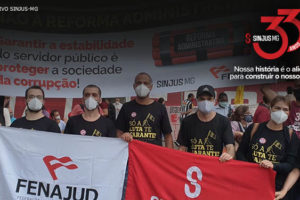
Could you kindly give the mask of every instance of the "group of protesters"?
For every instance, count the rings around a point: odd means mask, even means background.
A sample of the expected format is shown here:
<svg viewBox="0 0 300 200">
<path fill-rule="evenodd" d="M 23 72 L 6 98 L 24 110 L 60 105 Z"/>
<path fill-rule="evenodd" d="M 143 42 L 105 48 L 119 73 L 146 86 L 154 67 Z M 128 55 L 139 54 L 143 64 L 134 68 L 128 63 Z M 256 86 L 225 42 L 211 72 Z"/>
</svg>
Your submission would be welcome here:
<svg viewBox="0 0 300 200">
<path fill-rule="evenodd" d="M 300 199 L 300 184 L 296 183 L 300 174 L 300 152 L 299 148 L 300 126 L 300 82 L 295 80 L 295 85 L 292 89 L 292 94 L 293 99 L 278 95 L 267 86 L 261 89 L 264 96 L 264 101 L 260 103 L 253 117 L 248 106 L 242 105 L 235 108 L 229 104 L 227 95 L 221 92 L 216 99 L 214 87 L 207 85 L 202 85 L 197 89 L 196 96 L 189 94 L 186 102 L 186 106 L 182 113 L 180 129 L 176 142 L 179 150 L 202 155 L 219 157 L 220 162 L 224 163 L 234 159 L 258 164 L 263 168 L 272 169 L 277 172 L 275 182 L 276 190 L 275 199 Z M 100 105 L 102 101 L 100 87 L 96 85 L 87 85 L 82 91 L 82 105 L 79 105 L 78 112 L 73 113 L 69 118 L 64 128 L 64 133 L 87 136 L 118 137 L 129 143 L 134 139 L 160 146 L 164 143 L 167 148 L 174 148 L 171 126 L 166 108 L 162 102 L 157 102 L 149 97 L 153 84 L 151 76 L 144 72 L 137 74 L 133 83 L 133 88 L 136 94 L 136 99 L 126 103 L 118 110 L 116 121 L 104 116 Z M 22 128 L 61 133 L 60 116 L 56 110 L 50 113 L 52 120 L 45 116 L 43 112 L 45 101 L 45 95 L 43 89 L 38 86 L 32 86 L 25 91 L 27 111 L 24 117 L 14 120 L 10 126 L 17 128 Z M 3 107 L 5 101 L 0 99 L 0 123 L 5 124 Z M 197 102 L 197 110 L 193 113 L 192 104 L 195 98 Z M 125 182 L 124 192 L 126 188 L 126 177 Z"/>
</svg>

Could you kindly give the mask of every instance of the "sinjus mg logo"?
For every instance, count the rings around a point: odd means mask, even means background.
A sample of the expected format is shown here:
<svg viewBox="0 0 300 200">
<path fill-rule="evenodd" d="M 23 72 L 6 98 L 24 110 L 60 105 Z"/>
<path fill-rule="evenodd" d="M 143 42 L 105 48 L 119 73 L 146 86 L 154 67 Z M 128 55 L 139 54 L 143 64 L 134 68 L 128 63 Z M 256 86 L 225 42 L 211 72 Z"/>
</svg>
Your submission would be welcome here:
<svg viewBox="0 0 300 200">
<path fill-rule="evenodd" d="M 255 52 L 261 57 L 265 59 L 271 60 L 276 59 L 280 57 L 287 52 L 288 53 L 296 50 L 300 48 L 300 21 L 296 18 L 300 11 L 300 9 L 278 9 L 277 13 L 279 16 L 262 16 L 260 23 L 267 23 L 271 24 L 265 29 L 266 32 L 271 31 L 275 31 L 278 35 L 251 35 L 250 33 L 246 33 L 245 38 L 245 43 L 248 44 L 252 43 Z M 292 24 L 296 27 L 298 32 L 298 36 L 297 41 L 293 44 L 289 46 L 289 38 L 286 32 L 280 25 L 284 23 L 288 23 Z M 260 42 L 281 42 L 281 46 L 278 50 L 272 53 L 265 52 L 260 46 Z M 280 40 L 281 37 L 281 41 Z"/>
</svg>

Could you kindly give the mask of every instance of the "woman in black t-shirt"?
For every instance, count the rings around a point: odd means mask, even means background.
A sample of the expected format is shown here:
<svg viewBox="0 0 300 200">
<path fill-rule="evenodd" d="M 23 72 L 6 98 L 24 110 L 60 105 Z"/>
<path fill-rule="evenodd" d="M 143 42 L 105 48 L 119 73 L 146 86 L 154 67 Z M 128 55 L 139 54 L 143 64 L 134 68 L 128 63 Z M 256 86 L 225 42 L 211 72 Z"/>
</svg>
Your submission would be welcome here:
<svg viewBox="0 0 300 200">
<path fill-rule="evenodd" d="M 262 167 L 267 168 L 271 168 L 277 172 L 275 183 L 276 187 L 276 191 L 281 189 L 286 178 L 289 172 L 292 170 L 294 162 L 295 162 L 297 153 L 297 136 L 285 126 L 282 124 L 287 120 L 289 113 L 289 103 L 284 96 L 278 96 L 272 100 L 271 105 L 271 120 L 265 123 L 259 124 L 254 124 L 248 127 L 243 137 L 237 152 L 237 159 L 239 160 L 257 163 Z M 287 197 L 283 199 L 289 199 L 287 194 Z"/>
</svg>

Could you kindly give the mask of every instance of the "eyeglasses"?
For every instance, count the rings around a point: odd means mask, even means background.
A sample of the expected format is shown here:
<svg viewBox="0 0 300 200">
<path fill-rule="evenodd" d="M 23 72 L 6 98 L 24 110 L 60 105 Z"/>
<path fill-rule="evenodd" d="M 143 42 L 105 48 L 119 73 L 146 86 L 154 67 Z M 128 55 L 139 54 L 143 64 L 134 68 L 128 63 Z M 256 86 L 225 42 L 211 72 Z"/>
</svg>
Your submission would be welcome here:
<svg viewBox="0 0 300 200">
<path fill-rule="evenodd" d="M 36 95 L 38 96 L 33 95 L 29 95 L 28 98 L 29 99 L 38 98 L 36 99 L 43 100 L 43 96 L 41 95 Z"/>
</svg>

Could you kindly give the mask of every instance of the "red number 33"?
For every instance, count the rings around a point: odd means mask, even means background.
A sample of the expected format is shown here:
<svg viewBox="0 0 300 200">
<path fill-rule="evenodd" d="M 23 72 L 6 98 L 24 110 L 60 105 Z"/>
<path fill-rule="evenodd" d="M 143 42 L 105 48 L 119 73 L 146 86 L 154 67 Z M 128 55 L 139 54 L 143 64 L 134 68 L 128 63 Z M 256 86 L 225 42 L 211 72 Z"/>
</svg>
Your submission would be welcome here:
<svg viewBox="0 0 300 200">
<path fill-rule="evenodd" d="M 300 46 L 300 21 L 296 19 L 296 17 L 300 11 L 300 9 L 278 9 L 278 15 L 285 15 L 288 17 L 280 16 L 262 16 L 261 19 L 261 23 L 272 23 L 266 28 L 267 32 L 269 30 L 273 30 L 277 32 L 281 36 L 282 42 L 281 46 L 279 50 L 273 53 L 267 53 L 263 51 L 260 47 L 258 42 L 254 42 L 253 45 L 254 49 L 258 55 L 259 55 L 263 58 L 268 59 L 276 59 L 283 55 L 286 51 L 289 52 L 297 50 Z M 288 48 L 288 37 L 286 33 L 283 28 L 282 29 L 279 25 L 283 20 L 283 23 L 291 23 L 295 25 L 297 27 L 298 31 L 298 39 L 292 46 L 291 44 Z"/>
</svg>

